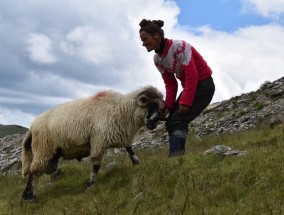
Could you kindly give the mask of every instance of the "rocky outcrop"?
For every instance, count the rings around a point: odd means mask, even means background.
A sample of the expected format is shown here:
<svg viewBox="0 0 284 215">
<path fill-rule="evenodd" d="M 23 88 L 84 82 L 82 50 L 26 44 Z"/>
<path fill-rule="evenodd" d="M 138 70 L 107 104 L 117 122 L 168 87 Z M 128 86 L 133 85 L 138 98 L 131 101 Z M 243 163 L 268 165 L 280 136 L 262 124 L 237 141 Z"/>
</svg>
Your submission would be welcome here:
<svg viewBox="0 0 284 215">
<path fill-rule="evenodd" d="M 268 124 L 272 127 L 276 125 L 284 122 L 284 76 L 278 80 L 274 81 L 273 83 L 267 82 L 262 85 L 259 90 L 246 94 L 234 97 L 229 100 L 223 101 L 203 112 L 200 117 L 199 117 L 191 123 L 191 128 L 197 135 L 201 137 L 205 135 L 212 134 L 234 133 L 255 127 L 260 124 Z"/>
<path fill-rule="evenodd" d="M 201 138 L 206 135 L 216 135 L 239 132 L 263 124 L 267 124 L 273 127 L 278 124 L 284 123 L 284 77 L 283 77 L 273 82 L 267 82 L 262 85 L 259 90 L 246 94 L 240 95 L 224 101 L 210 105 L 204 112 L 189 125 L 191 130 L 197 137 Z M 16 172 L 10 170 L 16 170 L 20 168 L 21 145 L 24 134 L 18 134 L 20 133 L 6 136 L 0 139 L 0 172 L 11 173 Z M 141 129 L 139 133 L 136 137 L 133 144 L 135 149 L 148 148 L 156 148 L 168 144 L 168 136 L 163 122 L 161 122 L 155 130 L 150 131 L 145 128 Z M 122 150 L 115 149 L 108 151 L 108 155 L 125 152 Z"/>
<path fill-rule="evenodd" d="M 9 135 L 0 139 L 0 173 L 4 173 L 8 171 L 8 170 L 12 173 L 13 173 L 19 169 L 21 165 L 21 154 L 22 148 L 21 150 L 21 145 L 24 135 L 25 134 L 12 134 L 14 135 Z"/>
<path fill-rule="evenodd" d="M 272 127 L 276 125 L 284 123 L 284 77 L 283 77 L 273 82 L 266 82 L 256 91 L 231 98 L 231 99 L 212 104 L 198 117 L 189 125 L 190 132 L 193 132 L 199 139 L 206 135 L 216 135 L 239 132 L 250 128 L 254 128 L 260 125 L 267 124 Z M 138 148 L 149 147 L 156 147 L 168 143 L 168 139 L 167 134 L 164 128 L 164 123 L 162 123 L 153 131 L 142 131 L 137 137 L 134 143 Z"/>
</svg>

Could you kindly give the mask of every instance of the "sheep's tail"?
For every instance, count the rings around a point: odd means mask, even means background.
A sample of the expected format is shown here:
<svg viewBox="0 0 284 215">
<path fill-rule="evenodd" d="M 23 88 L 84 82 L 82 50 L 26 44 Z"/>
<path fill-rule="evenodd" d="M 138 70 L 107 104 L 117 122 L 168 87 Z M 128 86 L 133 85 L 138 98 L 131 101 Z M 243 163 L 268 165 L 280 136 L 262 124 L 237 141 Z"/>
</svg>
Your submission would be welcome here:
<svg viewBox="0 0 284 215">
<path fill-rule="evenodd" d="M 22 146 L 22 176 L 24 177 L 28 175 L 30 171 L 30 166 L 33 159 L 32 148 L 32 144 L 31 146 L 32 140 L 32 132 L 30 128 L 26 134 L 23 141 Z"/>
</svg>

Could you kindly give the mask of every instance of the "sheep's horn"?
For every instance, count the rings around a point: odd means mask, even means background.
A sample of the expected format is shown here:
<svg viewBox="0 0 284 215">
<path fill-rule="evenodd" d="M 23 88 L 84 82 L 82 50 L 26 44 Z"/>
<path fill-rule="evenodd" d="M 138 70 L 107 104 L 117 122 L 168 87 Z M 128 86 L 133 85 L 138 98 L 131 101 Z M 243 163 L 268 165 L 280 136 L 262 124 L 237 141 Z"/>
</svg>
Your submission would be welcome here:
<svg viewBox="0 0 284 215">
<path fill-rule="evenodd" d="M 138 95 L 137 101 L 139 106 L 144 107 L 146 107 L 148 103 L 149 99 L 150 98 L 145 95 L 140 95 L 139 97 Z"/>
</svg>

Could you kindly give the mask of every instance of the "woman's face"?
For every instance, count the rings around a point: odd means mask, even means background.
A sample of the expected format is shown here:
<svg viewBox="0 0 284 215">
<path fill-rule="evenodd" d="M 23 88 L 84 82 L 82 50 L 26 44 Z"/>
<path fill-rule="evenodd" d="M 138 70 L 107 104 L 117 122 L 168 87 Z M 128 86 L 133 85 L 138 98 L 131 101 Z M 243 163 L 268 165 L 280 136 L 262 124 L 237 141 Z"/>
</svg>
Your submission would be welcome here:
<svg viewBox="0 0 284 215">
<path fill-rule="evenodd" d="M 141 42 L 142 40 L 142 45 L 146 47 L 147 51 L 150 52 L 154 50 L 158 50 L 160 47 L 160 37 L 157 35 L 154 36 L 144 31 L 143 30 L 140 34 Z"/>
</svg>

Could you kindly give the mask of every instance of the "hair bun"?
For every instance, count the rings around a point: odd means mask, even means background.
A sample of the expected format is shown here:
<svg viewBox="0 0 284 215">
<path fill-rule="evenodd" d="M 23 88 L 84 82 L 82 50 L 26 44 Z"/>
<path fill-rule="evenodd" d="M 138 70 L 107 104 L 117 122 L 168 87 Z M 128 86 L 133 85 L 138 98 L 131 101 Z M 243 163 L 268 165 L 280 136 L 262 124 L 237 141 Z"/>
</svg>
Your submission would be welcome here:
<svg viewBox="0 0 284 215">
<path fill-rule="evenodd" d="M 164 26 L 164 22 L 161 20 L 152 20 L 152 21 L 148 19 L 143 19 L 139 24 L 141 28 L 147 26 L 147 25 L 152 23 L 155 24 L 160 28 L 162 28 Z"/>
<path fill-rule="evenodd" d="M 139 24 L 141 28 L 145 26 L 146 26 L 151 23 L 151 20 L 143 19 Z"/>
<path fill-rule="evenodd" d="M 164 25 L 164 22 L 161 20 L 153 20 L 152 22 L 159 26 L 161 29 Z"/>
<path fill-rule="evenodd" d="M 139 33 L 141 34 L 141 32 L 145 31 L 147 33 L 153 36 L 156 36 L 158 33 L 162 39 L 164 36 L 164 32 L 162 28 L 164 24 L 165 23 L 161 20 L 157 20 L 141 19 L 143 20 L 139 23 L 140 27 Z"/>
</svg>

